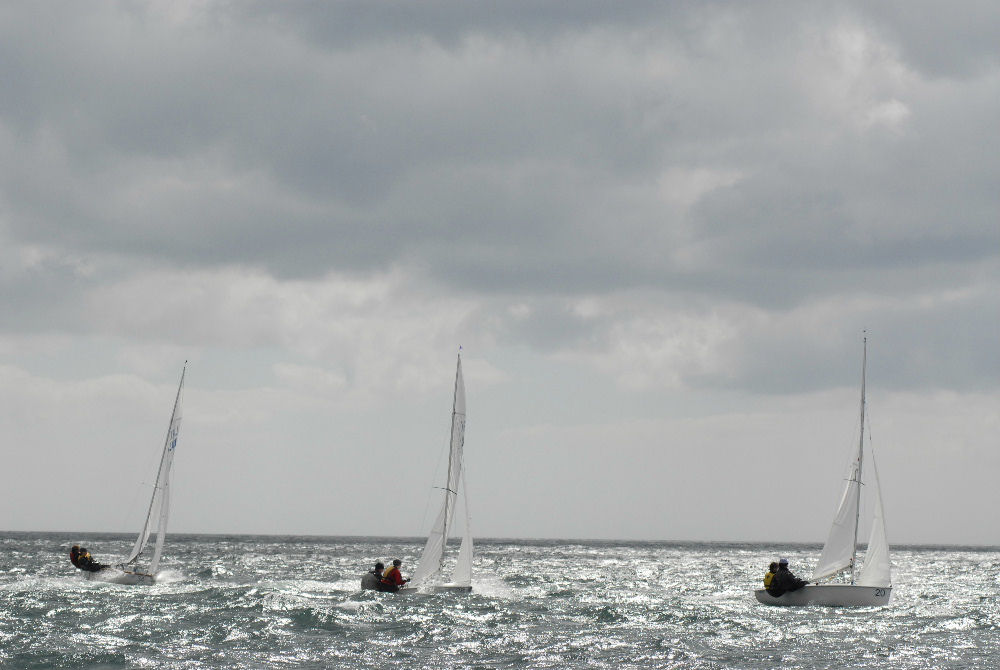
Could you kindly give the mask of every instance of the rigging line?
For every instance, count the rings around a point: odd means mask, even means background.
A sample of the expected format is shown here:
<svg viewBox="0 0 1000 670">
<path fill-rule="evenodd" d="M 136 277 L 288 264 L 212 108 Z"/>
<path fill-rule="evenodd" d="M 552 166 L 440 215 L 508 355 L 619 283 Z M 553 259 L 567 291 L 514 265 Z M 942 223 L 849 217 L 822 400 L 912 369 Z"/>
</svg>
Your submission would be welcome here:
<svg viewBox="0 0 1000 670">
<path fill-rule="evenodd" d="M 449 433 L 449 440 L 447 446 L 439 449 L 438 456 L 431 481 L 436 481 L 441 470 L 441 462 L 444 454 L 448 452 L 449 470 L 451 465 L 450 450 L 451 433 Z M 431 497 L 433 490 L 443 488 L 431 486 L 428 490 L 424 508 L 418 528 L 422 529 L 426 527 L 425 525 L 429 508 Z M 453 397 L 452 430 L 454 426 L 454 415 L 456 414 L 454 406 L 454 399 Z M 461 354 L 462 348 L 460 344 L 459 349 L 459 355 Z M 461 416 L 464 418 L 465 414 L 461 412 Z"/>
<path fill-rule="evenodd" d="M 442 487 L 432 487 L 428 489 L 425 504 L 420 523 L 418 527 L 421 531 L 425 528 L 425 524 L 432 494 L 435 489 L 441 488 Z M 441 462 L 443 454 L 445 450 L 440 449 L 438 453 L 438 458 L 435 467 L 432 480 L 430 481 L 436 481 L 441 468 Z"/>
<path fill-rule="evenodd" d="M 122 521 L 120 527 L 123 533 L 130 526 L 130 517 L 136 512 L 137 508 L 135 503 L 140 493 L 151 485 L 147 482 L 139 482 L 139 484 L 135 487 L 133 496 L 127 507 L 123 509 Z M 155 484 L 151 486 L 155 491 Z M 130 529 L 128 532 L 132 532 Z"/>
<path fill-rule="evenodd" d="M 869 446 L 871 451 L 873 452 L 874 446 L 871 429 L 871 424 L 872 422 L 870 409 L 866 408 L 866 427 L 868 431 Z"/>
</svg>

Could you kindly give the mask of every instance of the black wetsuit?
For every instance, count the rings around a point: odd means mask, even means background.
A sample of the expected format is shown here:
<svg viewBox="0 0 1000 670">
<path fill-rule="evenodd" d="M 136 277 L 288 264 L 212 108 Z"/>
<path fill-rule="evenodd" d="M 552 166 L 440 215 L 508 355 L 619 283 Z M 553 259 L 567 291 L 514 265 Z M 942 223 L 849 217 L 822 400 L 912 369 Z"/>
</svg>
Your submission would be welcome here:
<svg viewBox="0 0 1000 670">
<path fill-rule="evenodd" d="M 788 570 L 787 566 L 781 565 L 778 569 L 767 592 L 774 597 L 778 597 L 787 592 L 795 591 L 805 586 L 808 582 L 797 577 Z"/>
</svg>

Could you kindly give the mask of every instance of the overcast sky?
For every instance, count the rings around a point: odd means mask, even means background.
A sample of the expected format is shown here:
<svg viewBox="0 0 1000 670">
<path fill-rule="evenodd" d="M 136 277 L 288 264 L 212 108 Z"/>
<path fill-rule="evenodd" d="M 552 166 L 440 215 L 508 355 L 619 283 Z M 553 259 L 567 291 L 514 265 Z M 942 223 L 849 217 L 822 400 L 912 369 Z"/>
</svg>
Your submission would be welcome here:
<svg viewBox="0 0 1000 670">
<path fill-rule="evenodd" d="M 862 331 L 868 329 L 870 426 L 881 475 L 890 543 L 1000 543 L 1000 450 L 1000 4 L 985 2 L 371 2 L 5 3 L 0 7 L 0 386 L 0 530 L 137 531 L 153 480 L 182 364 L 190 360 L 175 470 L 171 529 L 178 532 L 421 535 L 429 529 L 440 492 L 456 354 L 462 345 L 468 404 L 466 463 L 474 534 L 481 537 L 823 541 L 857 435 Z"/>
</svg>

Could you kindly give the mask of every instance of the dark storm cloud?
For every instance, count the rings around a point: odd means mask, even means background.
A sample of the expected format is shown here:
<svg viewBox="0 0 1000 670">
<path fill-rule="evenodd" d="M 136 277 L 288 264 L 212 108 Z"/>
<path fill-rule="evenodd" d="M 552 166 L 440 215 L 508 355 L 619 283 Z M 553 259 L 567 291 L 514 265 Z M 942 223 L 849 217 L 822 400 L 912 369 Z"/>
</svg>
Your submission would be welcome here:
<svg viewBox="0 0 1000 670">
<path fill-rule="evenodd" d="M 871 291 L 899 301 L 994 281 L 999 242 L 995 185 L 1000 181 L 1000 147 L 995 127 L 1000 98 L 996 43 L 986 38 L 998 10 L 970 3 L 955 11 L 899 4 L 671 3 L 395 3 L 346 2 L 64 7 L 7 5 L 0 23 L 0 147 L 8 158 L 0 168 L 2 231 L 11 245 L 49 249 L 52 260 L 9 275 L 5 290 L 30 302 L 37 320 L 74 321 L 79 292 L 149 266 L 182 268 L 251 267 L 279 278 L 317 279 L 332 271 L 367 276 L 401 266 L 438 291 L 492 296 L 496 303 L 528 301 L 532 317 L 495 323 L 498 332 L 549 352 L 608 347 L 616 320 L 671 302 L 706 318 L 714 300 L 781 315 L 813 303 Z M 573 311 L 573 299 L 631 292 L 659 295 L 643 306 L 586 318 Z M 703 383 L 752 384 L 754 346 L 732 348 L 725 377 L 691 374 Z M 93 273 L 68 273 L 66 257 L 103 258 Z M 990 313 L 990 303 L 964 307 L 963 317 Z M 919 331 L 900 309 L 901 331 Z"/>
</svg>

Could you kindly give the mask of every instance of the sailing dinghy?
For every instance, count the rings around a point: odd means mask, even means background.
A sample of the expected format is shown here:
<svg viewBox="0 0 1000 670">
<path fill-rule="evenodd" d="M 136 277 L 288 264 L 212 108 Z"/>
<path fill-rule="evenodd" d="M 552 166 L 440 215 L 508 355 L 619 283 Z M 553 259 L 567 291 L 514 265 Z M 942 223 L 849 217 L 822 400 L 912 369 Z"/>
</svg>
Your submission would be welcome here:
<svg viewBox="0 0 1000 670">
<path fill-rule="evenodd" d="M 86 572 L 87 579 L 129 585 L 149 585 L 154 584 L 162 553 L 169 514 L 170 478 L 174 454 L 177 443 L 181 418 L 181 402 L 186 366 L 185 362 L 177 392 L 164 446 L 162 452 L 156 481 L 147 512 L 144 524 L 128 557 L 121 564 L 96 572 Z M 139 567 L 139 562 L 143 555 L 154 532 L 156 536 L 151 557 L 145 571 Z"/>
<path fill-rule="evenodd" d="M 442 506 L 428 537 L 419 562 L 408 584 L 400 591 L 447 592 L 472 592 L 472 566 L 473 544 L 471 533 L 463 464 L 463 455 L 466 415 L 464 382 L 462 377 L 461 356 L 459 352 L 457 362 L 452 413 L 448 469 Z M 450 581 L 444 581 L 445 565 L 444 559 L 447 542 L 453 527 L 455 509 L 457 504 L 460 484 L 465 514 L 464 532 L 455 566 L 452 572 Z"/>
<path fill-rule="evenodd" d="M 762 588 L 754 592 L 759 603 L 771 605 L 861 606 L 883 606 L 889 603 L 891 592 L 891 567 L 878 474 L 871 445 L 867 456 L 871 466 L 870 473 L 865 467 L 864 431 L 866 407 L 865 389 L 867 346 L 867 338 L 864 338 L 860 412 L 861 432 L 857 452 L 849 466 L 844 491 L 830 532 L 813 575 L 809 580 L 814 583 L 775 598 Z M 867 490 L 871 512 L 871 528 L 863 565 L 856 573 L 859 525 L 861 518 L 862 488 Z M 832 583 L 828 581 L 842 574 L 849 576 L 850 582 Z"/>
</svg>

